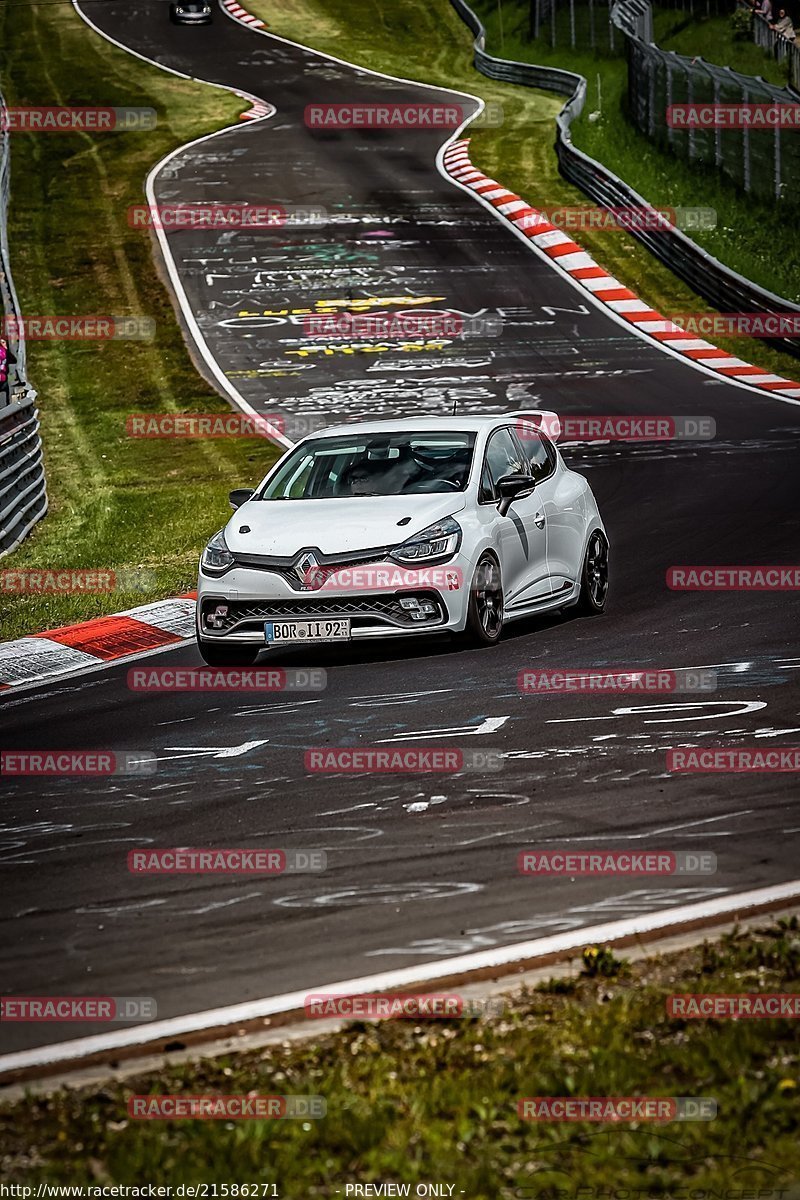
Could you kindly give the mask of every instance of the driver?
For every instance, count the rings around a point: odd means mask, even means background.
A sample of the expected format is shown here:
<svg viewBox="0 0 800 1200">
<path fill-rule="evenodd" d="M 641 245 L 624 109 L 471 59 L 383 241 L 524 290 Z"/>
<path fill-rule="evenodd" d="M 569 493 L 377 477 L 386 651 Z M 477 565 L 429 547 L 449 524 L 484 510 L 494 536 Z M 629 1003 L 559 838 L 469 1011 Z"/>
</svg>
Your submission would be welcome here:
<svg viewBox="0 0 800 1200">
<path fill-rule="evenodd" d="M 381 467 L 364 459 L 352 464 L 343 472 L 342 483 L 343 490 L 353 496 L 363 496 L 379 494 L 376 484 L 377 480 L 383 473 Z"/>
</svg>

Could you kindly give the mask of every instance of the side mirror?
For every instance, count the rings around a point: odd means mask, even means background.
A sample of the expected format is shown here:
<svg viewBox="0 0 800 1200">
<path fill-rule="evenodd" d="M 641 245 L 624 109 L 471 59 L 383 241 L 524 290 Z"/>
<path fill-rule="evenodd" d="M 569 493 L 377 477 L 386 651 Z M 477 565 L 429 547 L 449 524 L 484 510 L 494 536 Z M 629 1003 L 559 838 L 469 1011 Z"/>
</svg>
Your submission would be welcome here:
<svg viewBox="0 0 800 1200">
<path fill-rule="evenodd" d="M 255 489 L 245 488 L 232 490 L 229 494 L 229 500 L 232 508 L 235 510 L 251 499 L 255 493 Z"/>
<path fill-rule="evenodd" d="M 501 516 L 505 516 L 514 501 L 529 495 L 534 491 L 536 484 L 535 478 L 527 474 L 510 474 L 500 478 L 497 483 L 497 488 L 500 495 L 500 500 L 498 504 L 498 511 Z"/>
</svg>

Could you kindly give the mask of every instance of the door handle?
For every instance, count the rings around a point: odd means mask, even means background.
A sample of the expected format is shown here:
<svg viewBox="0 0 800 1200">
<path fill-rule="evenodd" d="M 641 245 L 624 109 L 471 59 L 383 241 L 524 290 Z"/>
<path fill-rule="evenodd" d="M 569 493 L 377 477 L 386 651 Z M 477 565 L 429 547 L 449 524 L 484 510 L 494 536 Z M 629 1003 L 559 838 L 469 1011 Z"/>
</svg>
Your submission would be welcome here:
<svg viewBox="0 0 800 1200">
<path fill-rule="evenodd" d="M 537 512 L 534 517 L 534 522 L 537 527 L 541 529 L 544 528 L 545 522 L 545 515 L 541 512 Z"/>
</svg>

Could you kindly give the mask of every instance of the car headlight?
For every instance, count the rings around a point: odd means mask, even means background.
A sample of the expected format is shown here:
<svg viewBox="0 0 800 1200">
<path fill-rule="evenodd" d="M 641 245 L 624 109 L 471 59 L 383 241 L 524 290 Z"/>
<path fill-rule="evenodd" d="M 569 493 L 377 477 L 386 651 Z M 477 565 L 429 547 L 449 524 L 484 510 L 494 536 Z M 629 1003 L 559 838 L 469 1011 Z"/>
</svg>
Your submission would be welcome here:
<svg viewBox="0 0 800 1200">
<path fill-rule="evenodd" d="M 234 564 L 235 560 L 225 542 L 223 530 L 220 530 L 211 538 L 202 554 L 201 567 L 206 574 L 219 575 L 225 572 Z"/>
<path fill-rule="evenodd" d="M 435 561 L 442 562 L 452 558 L 460 546 L 462 535 L 461 526 L 451 517 L 447 517 L 417 534 L 394 549 L 391 556 L 402 563 L 424 562 L 428 564 Z"/>
</svg>

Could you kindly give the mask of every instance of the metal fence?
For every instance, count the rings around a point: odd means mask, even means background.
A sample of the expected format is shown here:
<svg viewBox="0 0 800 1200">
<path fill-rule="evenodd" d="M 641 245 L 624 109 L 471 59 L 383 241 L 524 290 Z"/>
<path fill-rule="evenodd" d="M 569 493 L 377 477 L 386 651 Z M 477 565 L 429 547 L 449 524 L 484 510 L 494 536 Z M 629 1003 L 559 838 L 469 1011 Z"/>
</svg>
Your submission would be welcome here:
<svg viewBox="0 0 800 1200">
<path fill-rule="evenodd" d="M 48 510 L 36 395 L 27 381 L 25 338 L 16 334 L 12 320 L 12 331 L 6 339 L 17 360 L 9 370 L 7 387 L 0 387 L 0 558 L 14 549 Z M 7 229 L 7 213 L 10 189 L 10 157 L 9 134 L 4 128 L 5 122 L 0 120 L 0 316 L 20 319 L 20 310 L 11 274 Z M 0 118 L 4 115 L 5 105 L 0 94 Z"/>
<path fill-rule="evenodd" d="M 572 145 L 570 124 L 582 111 L 586 97 L 587 79 L 574 72 L 495 58 L 485 52 L 485 29 L 465 0 L 450 1 L 475 36 L 474 62 L 477 69 L 487 77 L 553 91 L 570 97 L 557 117 L 556 151 L 562 175 L 604 207 L 637 208 L 654 211 L 645 199 L 601 164 Z M 635 227 L 630 231 L 660 260 L 712 305 L 723 312 L 773 313 L 800 312 L 800 306 L 757 286 L 715 259 L 678 229 L 659 230 Z M 774 338 L 769 343 L 800 358 L 800 339 Z"/>
<path fill-rule="evenodd" d="M 706 62 L 700 57 L 690 58 L 660 48 L 629 32 L 628 37 L 628 113 L 632 121 L 655 144 L 692 164 L 704 164 L 730 177 L 746 194 L 783 201 L 800 211 L 800 141 L 795 128 L 781 129 L 779 124 L 763 129 L 750 129 L 681 127 L 669 121 L 670 106 L 689 104 L 797 104 L 797 99 L 790 90 L 769 84 L 759 77 L 747 76 Z"/>
<path fill-rule="evenodd" d="M 572 49 L 590 50 L 599 55 L 619 55 L 623 49 L 623 41 L 611 18 L 612 0 L 530 0 L 528 34 L 535 40 L 540 40 L 554 48 L 558 46 L 568 46 Z"/>
<path fill-rule="evenodd" d="M 633 17 L 636 22 L 635 27 L 629 30 L 619 22 L 620 13 L 612 13 L 616 0 L 528 0 L 528 37 L 552 48 L 561 47 L 593 51 L 599 55 L 622 56 L 625 52 L 625 42 L 619 31 L 634 33 L 646 41 L 653 41 L 653 13 L 650 0 L 628 0 L 625 6 L 624 19 Z M 690 14 L 694 18 L 730 15 L 732 0 L 668 0 L 669 8 Z M 498 0 L 498 10 L 502 16 L 502 0 Z"/>
<path fill-rule="evenodd" d="M 753 14 L 752 19 L 752 29 L 753 39 L 756 44 L 769 53 L 780 63 L 787 63 L 787 68 L 789 85 L 796 91 L 800 93 L 800 47 L 796 43 L 786 39 L 769 28 L 769 23 L 761 16 Z M 740 3 L 741 9 L 748 9 L 748 5 Z"/>
<path fill-rule="evenodd" d="M 654 43 L 654 13 L 652 0 L 529 0 L 529 36 L 543 46 L 568 48 L 628 59 L 628 109 L 631 120 L 648 138 L 666 150 L 694 164 L 705 164 L 735 181 L 747 194 L 783 201 L 800 211 L 800 139 L 795 128 L 767 130 L 699 129 L 684 130 L 667 124 L 665 114 L 669 105 L 688 103 L 797 103 L 797 98 L 791 90 L 694 58 L 663 50 Z M 800 48 L 775 34 L 762 18 L 753 17 L 753 39 L 779 61 L 785 61 L 795 86 L 800 86 Z M 665 0 L 665 8 L 685 13 L 688 21 L 713 16 L 731 16 L 733 0 Z M 750 13 L 746 0 L 738 0 L 739 7 Z"/>
</svg>

